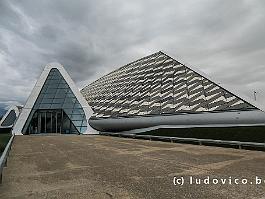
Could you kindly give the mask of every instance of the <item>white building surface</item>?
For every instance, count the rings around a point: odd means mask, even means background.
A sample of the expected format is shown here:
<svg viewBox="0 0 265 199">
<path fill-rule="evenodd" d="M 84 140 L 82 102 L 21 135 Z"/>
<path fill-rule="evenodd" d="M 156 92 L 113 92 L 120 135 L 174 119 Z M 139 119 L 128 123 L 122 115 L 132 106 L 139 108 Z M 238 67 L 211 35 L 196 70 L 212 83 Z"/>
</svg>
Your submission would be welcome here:
<svg viewBox="0 0 265 199">
<path fill-rule="evenodd" d="M 175 60 L 162 52 L 158 52 L 130 63 L 104 76 L 79 91 L 70 77 L 61 64 L 55 63 L 48 64 L 44 69 L 16 121 L 12 131 L 16 135 L 29 134 L 52 133 L 71 134 L 93 134 L 99 131 L 134 133 L 144 132 L 149 130 L 163 128 L 185 128 L 216 127 L 220 128 L 227 127 L 265 127 L 265 118 L 264 107 L 251 100 L 244 97 L 232 89 L 224 87 L 194 68 L 186 66 Z"/>
</svg>

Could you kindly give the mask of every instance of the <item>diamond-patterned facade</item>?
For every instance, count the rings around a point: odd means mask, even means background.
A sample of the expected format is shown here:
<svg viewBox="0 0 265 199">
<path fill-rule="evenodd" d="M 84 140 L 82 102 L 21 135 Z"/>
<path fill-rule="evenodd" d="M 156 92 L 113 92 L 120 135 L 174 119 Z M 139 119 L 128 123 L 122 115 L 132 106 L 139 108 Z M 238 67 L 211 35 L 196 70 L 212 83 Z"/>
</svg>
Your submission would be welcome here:
<svg viewBox="0 0 265 199">
<path fill-rule="evenodd" d="M 158 52 L 126 65 L 104 76 L 82 89 L 81 92 L 92 108 L 94 112 L 93 118 L 127 117 L 185 113 L 194 113 L 218 111 L 245 110 L 251 110 L 256 108 L 223 88 L 184 65 L 173 59 L 162 52 Z"/>
</svg>

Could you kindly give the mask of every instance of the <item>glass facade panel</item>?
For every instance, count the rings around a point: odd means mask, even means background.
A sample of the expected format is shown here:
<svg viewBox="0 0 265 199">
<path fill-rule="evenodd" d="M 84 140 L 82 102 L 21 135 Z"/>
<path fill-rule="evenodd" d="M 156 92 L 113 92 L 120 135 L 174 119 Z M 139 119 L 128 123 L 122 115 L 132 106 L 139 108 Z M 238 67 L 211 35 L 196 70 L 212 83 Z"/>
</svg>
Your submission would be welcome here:
<svg viewBox="0 0 265 199">
<path fill-rule="evenodd" d="M 76 102 L 76 98 L 66 98 L 65 100 L 65 104 L 66 103 L 74 104 Z"/>
<path fill-rule="evenodd" d="M 82 108 L 80 104 L 79 103 L 75 103 L 74 107 L 75 109 L 79 109 Z"/>
<path fill-rule="evenodd" d="M 73 121 L 73 120 L 71 121 L 75 122 L 75 125 L 78 126 L 82 126 L 82 120 Z"/>
<path fill-rule="evenodd" d="M 44 104 L 48 103 L 51 104 L 53 100 L 54 99 L 48 98 L 50 99 L 42 99 L 41 103 L 43 104 L 46 103 Z"/>
<path fill-rule="evenodd" d="M 44 97 L 42 98 L 54 98 L 54 94 L 49 93 L 45 93 Z"/>
<path fill-rule="evenodd" d="M 51 106 L 51 104 L 43 104 L 43 103 L 39 105 L 39 109 L 49 109 Z"/>
<path fill-rule="evenodd" d="M 73 93 L 67 93 L 66 97 L 68 98 L 69 97 L 75 97 Z"/>
<path fill-rule="evenodd" d="M 84 127 L 85 126 L 81 127 L 80 132 L 83 133 L 86 131 L 87 127 L 86 126 Z"/>
<path fill-rule="evenodd" d="M 44 92 L 47 93 L 55 94 L 57 90 L 57 89 L 48 89 Z"/>
<path fill-rule="evenodd" d="M 74 106 L 74 104 L 72 103 L 64 103 L 63 106 L 63 108 L 73 108 Z"/>
<path fill-rule="evenodd" d="M 12 110 L 12 112 L 11 110 L 5 119 L 2 123 L 2 126 L 8 126 L 13 125 L 16 119 L 16 114 L 14 110 Z"/>
<path fill-rule="evenodd" d="M 87 127 L 87 122 L 85 117 L 84 110 L 71 90 L 69 86 L 60 73 L 57 69 L 51 69 L 49 74 L 35 103 L 28 119 L 23 129 L 23 133 L 67 133 L 84 133 Z"/>
<path fill-rule="evenodd" d="M 68 88 L 68 85 L 66 84 L 59 84 L 58 88 L 61 88 L 59 89 L 64 88 Z"/>
<path fill-rule="evenodd" d="M 51 107 L 51 109 L 61 109 L 62 107 L 62 105 L 60 104 L 52 104 Z"/>
<path fill-rule="evenodd" d="M 83 113 L 82 109 L 73 109 L 72 115 L 73 114 L 82 114 Z"/>
<path fill-rule="evenodd" d="M 84 115 L 71 115 L 71 120 L 77 120 L 82 121 L 84 117 L 82 116 Z"/>
<path fill-rule="evenodd" d="M 54 100 L 53 98 L 53 103 L 55 104 L 59 104 L 57 103 L 62 104 L 63 103 L 65 99 L 61 98 L 55 98 Z"/>
</svg>

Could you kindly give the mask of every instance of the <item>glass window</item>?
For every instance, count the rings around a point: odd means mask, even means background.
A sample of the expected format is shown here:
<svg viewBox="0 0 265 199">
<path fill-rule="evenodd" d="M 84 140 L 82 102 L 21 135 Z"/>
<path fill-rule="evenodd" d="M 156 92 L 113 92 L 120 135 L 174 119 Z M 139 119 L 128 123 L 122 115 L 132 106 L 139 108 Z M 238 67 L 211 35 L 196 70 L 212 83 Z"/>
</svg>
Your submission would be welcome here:
<svg viewBox="0 0 265 199">
<path fill-rule="evenodd" d="M 71 120 L 83 120 L 84 116 L 83 118 L 83 115 L 71 115 Z"/>
<path fill-rule="evenodd" d="M 39 128 L 41 125 L 41 129 L 37 129 L 37 132 L 42 132 L 45 127 L 48 132 L 49 128 L 53 131 L 56 131 L 64 133 L 75 133 L 78 131 L 82 133 L 86 130 L 87 123 L 83 109 L 73 93 L 64 79 L 57 69 L 52 69 L 49 74 L 45 83 L 33 107 L 33 109 L 26 123 L 25 127 L 23 131 L 33 132 L 35 128 Z M 43 116 L 40 121 L 37 116 L 34 120 L 34 111 L 39 112 L 39 109 L 42 109 Z M 57 129 L 56 127 L 55 124 L 57 124 Z"/>
<path fill-rule="evenodd" d="M 72 89 L 68 89 L 67 93 L 72 94 L 74 95 L 72 91 L 70 90 Z"/>
<path fill-rule="evenodd" d="M 74 108 L 82 108 L 80 104 L 78 103 L 77 102 L 74 106 Z"/>
<path fill-rule="evenodd" d="M 71 121 L 73 122 L 75 126 L 82 126 L 82 120 L 77 120 L 79 121 Z"/>
<path fill-rule="evenodd" d="M 83 113 L 83 109 L 74 109 L 72 114 L 82 114 Z"/>
<path fill-rule="evenodd" d="M 65 101 L 65 103 L 70 103 L 74 105 L 74 104 L 76 100 L 76 98 L 66 98 Z"/>
<path fill-rule="evenodd" d="M 40 104 L 39 109 L 49 109 L 51 106 L 51 104 Z"/>
<path fill-rule="evenodd" d="M 63 106 L 63 108 L 73 108 L 73 103 L 64 103 Z"/>
<path fill-rule="evenodd" d="M 66 97 L 66 93 L 62 92 L 57 92 L 55 96 L 55 98 L 65 98 Z"/>
<path fill-rule="evenodd" d="M 60 84 L 49 84 L 49 87 L 47 88 L 58 88 L 58 85 Z"/>
<path fill-rule="evenodd" d="M 81 133 L 85 133 L 85 132 L 87 129 L 87 127 L 81 127 L 80 131 Z"/>
<path fill-rule="evenodd" d="M 43 98 L 38 98 L 35 103 L 36 104 L 40 105 L 39 104 L 41 103 L 42 99 Z"/>
<path fill-rule="evenodd" d="M 76 129 L 80 132 L 81 132 L 81 128 L 83 127 L 80 126 L 76 126 Z"/>
<path fill-rule="evenodd" d="M 86 120 L 83 120 L 82 128 L 83 127 L 87 127 L 87 123 Z"/>
<path fill-rule="evenodd" d="M 41 93 L 38 98 L 39 99 L 36 99 L 41 101 L 41 99 L 45 96 L 43 95 L 45 94 Z"/>
<path fill-rule="evenodd" d="M 42 97 L 45 98 L 54 98 L 55 94 L 51 94 L 49 93 L 47 94 L 46 94 Z"/>
<path fill-rule="evenodd" d="M 71 114 L 73 110 L 74 109 L 69 108 L 71 109 L 67 108 L 64 108 L 64 112 L 68 115 L 72 115 Z"/>
<path fill-rule="evenodd" d="M 13 125 L 16 119 L 16 114 L 14 110 L 11 110 L 5 119 L 2 123 L 1 125 L 4 126 L 8 126 Z"/>
<path fill-rule="evenodd" d="M 68 85 L 66 84 L 59 84 L 58 88 L 68 88 Z"/>
<path fill-rule="evenodd" d="M 66 97 L 69 98 L 67 97 L 71 98 L 75 97 L 74 94 L 70 93 L 67 93 Z"/>
<path fill-rule="evenodd" d="M 46 83 L 50 85 L 48 86 L 53 85 L 57 84 L 57 86 L 60 82 L 60 80 L 50 80 Z"/>
<path fill-rule="evenodd" d="M 53 103 L 57 104 L 58 103 L 62 104 L 63 103 L 65 99 L 61 98 L 54 98 L 53 101 Z"/>
<path fill-rule="evenodd" d="M 48 104 L 52 103 L 53 99 L 49 98 L 45 98 L 40 102 L 43 103 L 50 103 Z"/>
<path fill-rule="evenodd" d="M 62 108 L 62 104 L 52 104 L 51 107 L 51 109 L 61 109 Z"/>
<path fill-rule="evenodd" d="M 57 91 L 58 90 L 53 88 L 49 88 L 44 92 L 46 93 L 55 94 Z"/>
<path fill-rule="evenodd" d="M 45 83 L 42 88 L 42 91 L 48 88 L 48 87 L 47 83 Z"/>
</svg>

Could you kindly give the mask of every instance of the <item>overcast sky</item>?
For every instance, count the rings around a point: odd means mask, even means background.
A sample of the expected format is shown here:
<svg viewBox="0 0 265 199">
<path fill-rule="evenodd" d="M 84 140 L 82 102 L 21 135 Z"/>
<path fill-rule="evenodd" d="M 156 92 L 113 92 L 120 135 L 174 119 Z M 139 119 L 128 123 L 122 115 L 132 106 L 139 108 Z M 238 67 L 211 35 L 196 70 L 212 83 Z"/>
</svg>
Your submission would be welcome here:
<svg viewBox="0 0 265 199">
<path fill-rule="evenodd" d="M 80 88 L 113 70 L 123 65 L 142 57 L 161 50 L 178 60 L 197 68 L 218 80 L 238 89 L 243 93 L 252 97 L 255 88 L 259 100 L 265 94 L 265 0 L 259 0 L 143 0 L 128 1 L 124 0 L 109 1 L 75 0 L 0 0 L 0 108 L 15 103 L 24 104 L 43 68 L 47 63 L 57 61 L 64 65 L 70 75 Z"/>
</svg>

